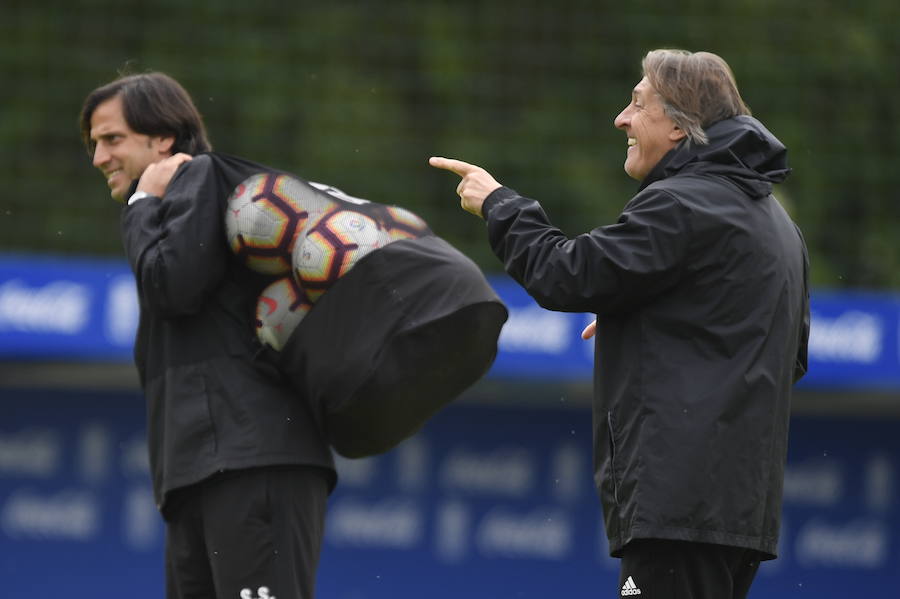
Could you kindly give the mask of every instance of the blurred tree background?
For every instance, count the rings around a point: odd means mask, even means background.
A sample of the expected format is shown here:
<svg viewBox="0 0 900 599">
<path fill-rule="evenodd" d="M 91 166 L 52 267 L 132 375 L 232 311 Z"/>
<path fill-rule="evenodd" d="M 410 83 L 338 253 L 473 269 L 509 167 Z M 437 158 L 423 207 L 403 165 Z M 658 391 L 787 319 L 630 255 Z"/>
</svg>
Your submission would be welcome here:
<svg viewBox="0 0 900 599">
<path fill-rule="evenodd" d="M 80 143 L 77 118 L 84 96 L 122 71 L 163 70 L 180 80 L 196 99 L 217 150 L 250 158 L 378 202 L 398 204 L 419 212 L 435 230 L 492 272 L 501 268 L 488 249 L 481 223 L 458 208 L 456 177 L 426 166 L 430 154 L 456 157 L 485 166 L 500 181 L 542 201 L 552 220 L 571 236 L 613 221 L 637 187 L 624 173 L 625 136 L 611 125 L 639 78 L 640 59 L 650 48 L 671 47 L 717 52 L 731 64 L 745 99 L 756 115 L 788 146 L 793 175 L 775 192 L 804 231 L 811 250 L 815 286 L 900 289 L 900 39 L 900 4 L 895 0 L 688 0 L 681 2 L 578 0 L 539 1 L 389 0 L 311 2 L 296 0 L 223 1 L 219 0 L 3 0 L 0 15 L 0 251 L 121 257 L 118 223 L 119 211 Z"/>
</svg>

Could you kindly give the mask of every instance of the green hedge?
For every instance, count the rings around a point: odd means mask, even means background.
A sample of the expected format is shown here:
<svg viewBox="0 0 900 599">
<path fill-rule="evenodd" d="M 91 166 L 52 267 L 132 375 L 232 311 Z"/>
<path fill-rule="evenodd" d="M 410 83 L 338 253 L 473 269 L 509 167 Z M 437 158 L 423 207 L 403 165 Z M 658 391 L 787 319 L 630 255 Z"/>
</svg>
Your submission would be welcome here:
<svg viewBox="0 0 900 599">
<path fill-rule="evenodd" d="M 821 1 L 695 0 L 679 3 L 524 0 L 520 2 L 412 1 L 251 2 L 83 0 L 79 2 L 13 0 L 0 7 L 0 186 L 0 251 L 120 255 L 117 206 L 80 145 L 77 117 L 84 95 L 122 70 L 165 70 L 186 84 L 204 115 L 216 149 L 253 158 L 378 202 L 401 204 L 419 212 L 442 235 L 491 271 L 499 270 L 477 220 L 459 210 L 454 177 L 427 167 L 427 156 L 438 153 L 481 164 L 503 182 L 541 201 L 554 221 L 571 236 L 612 221 L 636 187 L 622 172 L 626 139 L 611 125 L 638 78 L 641 55 L 658 46 L 718 52 L 732 65 L 746 101 L 760 119 L 787 144 L 794 173 L 776 192 L 805 232 L 812 254 L 815 286 L 900 288 L 900 103 L 897 99 L 900 83 L 900 5 L 894 0 Z"/>
</svg>

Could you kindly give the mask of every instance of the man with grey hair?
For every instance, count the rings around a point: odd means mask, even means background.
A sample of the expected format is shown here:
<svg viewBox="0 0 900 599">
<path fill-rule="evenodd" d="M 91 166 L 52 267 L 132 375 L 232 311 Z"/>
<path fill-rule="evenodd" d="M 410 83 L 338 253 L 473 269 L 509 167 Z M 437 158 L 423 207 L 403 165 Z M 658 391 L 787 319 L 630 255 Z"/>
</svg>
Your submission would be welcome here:
<svg viewBox="0 0 900 599">
<path fill-rule="evenodd" d="M 728 64 L 715 54 L 656 49 L 643 57 L 643 76 L 614 124 L 626 134 L 628 147 L 623 170 L 641 184 L 616 222 L 570 239 L 552 225 L 539 204 L 500 184 L 483 168 L 457 160 L 433 157 L 430 165 L 454 172 L 462 178 L 457 191 L 464 209 L 486 219 L 490 244 L 508 272 L 546 309 L 596 313 L 596 321 L 583 332 L 584 339 L 595 337 L 594 463 L 611 555 L 622 559 L 617 592 L 621 597 L 717 599 L 746 597 L 761 560 L 776 558 L 792 385 L 805 373 L 809 321 L 808 258 L 802 234 L 772 194 L 772 187 L 787 177 L 786 148 L 747 110 Z"/>
</svg>

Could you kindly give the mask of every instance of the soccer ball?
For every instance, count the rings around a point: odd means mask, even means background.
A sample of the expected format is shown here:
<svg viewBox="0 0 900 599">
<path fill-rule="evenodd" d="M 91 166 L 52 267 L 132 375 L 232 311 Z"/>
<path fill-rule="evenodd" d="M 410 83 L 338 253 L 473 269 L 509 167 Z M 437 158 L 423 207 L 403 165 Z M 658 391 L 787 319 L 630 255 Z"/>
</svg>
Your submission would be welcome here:
<svg viewBox="0 0 900 599">
<path fill-rule="evenodd" d="M 330 209 L 331 203 L 305 186 L 299 180 L 287 175 L 272 173 L 261 173 L 252 176 L 237 186 L 229 198 L 225 221 L 226 232 L 229 245 L 235 253 L 248 267 L 263 274 L 282 275 L 290 272 L 293 247 L 310 217 Z"/>
<path fill-rule="evenodd" d="M 396 206 L 385 206 L 381 216 L 384 227 L 392 240 L 409 239 L 415 239 L 421 237 L 430 233 L 430 229 L 425 221 L 417 215 L 406 209 Z"/>
<path fill-rule="evenodd" d="M 347 272 L 365 255 L 391 242 L 391 238 L 379 225 L 374 218 L 355 210 L 338 209 L 324 214 L 315 222 L 311 224 L 301 239 L 295 245 L 292 262 L 295 276 L 313 303 Z"/>
<path fill-rule="evenodd" d="M 284 347 L 289 337 L 313 306 L 304 292 L 291 275 L 279 279 L 265 288 L 258 298 L 255 327 L 257 336 L 262 343 L 278 351 Z"/>
</svg>

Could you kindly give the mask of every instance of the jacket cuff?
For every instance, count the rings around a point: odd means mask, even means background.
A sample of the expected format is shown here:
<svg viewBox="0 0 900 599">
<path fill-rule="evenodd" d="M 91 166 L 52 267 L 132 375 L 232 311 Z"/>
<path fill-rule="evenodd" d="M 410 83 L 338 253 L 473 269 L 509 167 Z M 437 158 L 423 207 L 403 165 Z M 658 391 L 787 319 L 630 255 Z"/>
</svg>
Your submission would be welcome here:
<svg viewBox="0 0 900 599">
<path fill-rule="evenodd" d="M 504 186 L 501 186 L 490 193 L 483 202 L 481 211 L 483 219 L 487 222 L 490 211 L 507 199 L 515 197 L 519 194 L 512 189 Z"/>
</svg>

